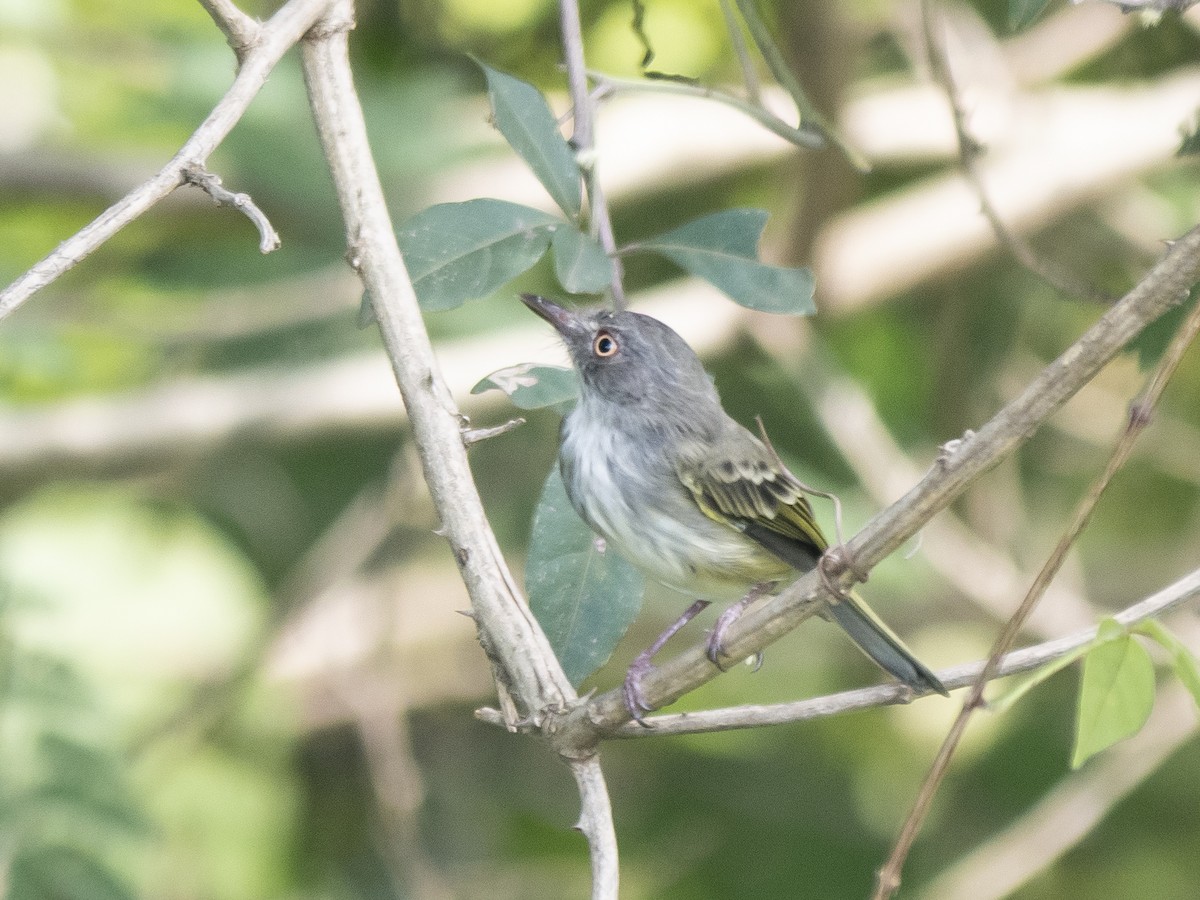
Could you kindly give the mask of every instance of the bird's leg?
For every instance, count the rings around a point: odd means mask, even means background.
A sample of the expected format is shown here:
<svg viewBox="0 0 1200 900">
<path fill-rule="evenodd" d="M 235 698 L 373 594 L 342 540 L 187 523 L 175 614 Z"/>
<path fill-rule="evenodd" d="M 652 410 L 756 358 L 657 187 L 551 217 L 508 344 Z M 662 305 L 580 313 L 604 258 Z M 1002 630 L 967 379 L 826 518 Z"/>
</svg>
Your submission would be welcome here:
<svg viewBox="0 0 1200 900">
<path fill-rule="evenodd" d="M 635 721 L 644 727 L 651 727 L 644 721 L 643 713 L 651 711 L 652 707 L 647 703 L 641 688 L 641 681 L 654 667 L 651 661 L 654 655 L 681 629 L 711 604 L 708 600 L 697 600 L 673 623 L 657 637 L 653 643 L 636 657 L 628 669 L 623 686 L 623 694 L 626 707 Z"/>
<path fill-rule="evenodd" d="M 709 635 L 707 645 L 707 656 L 713 664 L 725 671 L 725 667 L 719 662 L 723 651 L 722 644 L 726 630 L 751 604 L 774 588 L 777 582 L 763 582 L 755 585 L 738 601 L 729 607 L 721 614 Z M 762 653 L 755 653 L 756 659 L 755 672 L 762 665 Z"/>
</svg>

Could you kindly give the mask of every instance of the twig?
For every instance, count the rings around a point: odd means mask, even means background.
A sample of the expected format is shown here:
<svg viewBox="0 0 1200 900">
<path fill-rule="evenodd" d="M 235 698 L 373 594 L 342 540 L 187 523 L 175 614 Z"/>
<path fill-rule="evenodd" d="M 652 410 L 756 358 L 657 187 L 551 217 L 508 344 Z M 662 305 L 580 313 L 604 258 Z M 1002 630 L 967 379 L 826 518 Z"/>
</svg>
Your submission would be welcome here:
<svg viewBox="0 0 1200 900">
<path fill-rule="evenodd" d="M 673 81 L 627 79 L 592 71 L 588 73 L 593 81 L 605 88 L 609 94 L 628 92 L 648 92 L 696 97 L 711 100 L 733 108 L 749 117 L 766 129 L 792 144 L 815 150 L 824 145 L 824 140 L 818 133 L 797 128 L 785 122 L 768 109 L 721 90 L 705 86 Z"/>
<path fill-rule="evenodd" d="M 647 728 L 631 724 L 624 725 L 609 733 L 612 738 L 638 738 L 710 732 L 785 724 L 883 706 L 902 704 L 911 699 L 911 691 L 898 683 L 889 683 L 798 701 L 764 705 L 744 705 L 713 710 L 651 716 L 646 717 Z M 1091 627 L 1006 654 L 992 675 L 993 679 L 1036 669 L 1090 642 L 1096 637 L 1097 627 Z M 1122 625 L 1128 626 L 1162 615 L 1200 596 L 1200 573 L 1199 569 L 1113 616 Z M 979 660 L 946 668 L 935 673 L 947 688 L 954 689 L 972 684 L 981 676 L 987 661 Z M 491 724 L 502 725 L 503 719 L 497 710 L 482 709 L 476 712 L 478 718 Z"/>
<path fill-rule="evenodd" d="M 153 177 L 110 207 L 96 219 L 63 243 L 0 293 L 0 319 L 6 317 L 31 296 L 82 261 L 121 229 L 152 207 L 183 183 L 183 172 L 187 167 L 203 164 L 242 116 L 283 54 L 316 22 L 332 0 L 290 0 L 260 29 L 258 42 L 247 52 L 232 86 L 201 125 L 170 161 Z"/>
<path fill-rule="evenodd" d="M 347 32 L 353 27 L 353 7 L 349 0 L 334 0 L 325 19 L 310 31 L 302 47 L 302 64 L 314 118 L 345 221 L 349 250 L 347 256 L 370 295 L 387 352 L 411 422 L 426 482 L 442 523 L 440 531 L 448 541 L 470 597 L 480 639 L 493 664 L 502 698 L 509 698 L 519 706 L 512 714 L 539 720 L 547 709 L 564 707 L 576 696 L 504 562 L 473 482 L 461 436 L 459 413 L 439 370 L 400 252 L 368 140 L 363 113 L 356 95 L 349 61 Z"/>
<path fill-rule="evenodd" d="M 559 0 L 562 43 L 573 110 L 573 130 L 571 142 L 584 175 L 587 191 L 592 229 L 610 260 L 612 268 L 612 290 L 614 307 L 619 310 L 627 305 L 623 284 L 623 265 L 616 252 L 616 243 L 608 205 L 597 171 L 593 100 L 588 89 L 586 65 L 578 0 Z"/>
<path fill-rule="evenodd" d="M 239 63 L 243 61 L 246 55 L 259 42 L 262 26 L 258 21 L 245 14 L 230 0 L 198 0 L 224 34 Z"/>
<path fill-rule="evenodd" d="M 260 252 L 266 254 L 278 249 L 281 243 L 279 236 L 264 213 L 260 210 L 249 195 L 244 193 L 235 193 L 223 187 L 220 177 L 210 172 L 201 164 L 187 165 L 182 172 L 184 182 L 198 186 L 211 196 L 218 205 L 231 205 L 248 217 L 258 230 L 260 235 Z"/>
<path fill-rule="evenodd" d="M 581 800 L 581 813 L 576 828 L 586 837 L 589 847 L 592 870 L 592 900 L 617 900 L 619 884 L 618 850 L 609 797 L 597 756 L 591 755 L 586 758 L 570 761 L 570 767 L 575 778 Z"/>
<path fill-rule="evenodd" d="M 826 140 L 839 148 L 854 168 L 861 172 L 870 171 L 870 163 L 843 139 L 835 127 L 816 107 L 809 99 L 801 84 L 779 50 L 765 23 L 759 14 L 756 4 L 757 0 L 734 0 L 755 43 L 776 80 L 793 98 L 799 114 L 798 129 L 803 130 L 814 130 Z"/>
<path fill-rule="evenodd" d="M 1152 412 L 1165 387 L 1200 328 L 1200 305 L 1197 305 L 1176 333 L 1141 396 L 1132 406 L 1129 423 L 1114 448 L 1106 468 L 1094 482 L 1078 506 L 1072 520 L 1015 613 L 997 638 L 986 665 L 973 686 L 941 747 L 921 788 L 889 858 L 880 870 L 874 900 L 886 900 L 898 889 L 903 866 L 974 711 L 981 705 L 985 684 L 993 676 L 1003 656 L 1015 641 L 1028 617 L 1061 567 L 1069 551 L 1087 524 L 1103 493 L 1127 460 L 1138 437 L 1150 421 Z"/>
<path fill-rule="evenodd" d="M 464 427 L 462 431 L 462 440 L 465 446 L 470 447 L 477 443 L 509 433 L 527 422 L 524 417 L 516 417 L 496 426 L 478 428 Z"/>
<path fill-rule="evenodd" d="M 981 212 L 988 222 L 999 243 L 1026 269 L 1039 277 L 1060 293 L 1106 304 L 1111 303 L 1114 298 L 1059 266 L 1041 258 L 1023 238 L 1011 231 L 994 205 L 984 183 L 978 160 L 984 148 L 969 130 L 958 88 L 951 71 L 945 42 L 938 37 L 933 10 L 935 0 L 920 0 L 920 16 L 923 36 L 932 77 L 944 94 L 951 113 L 957 144 L 959 167 L 978 198 Z"/>
<path fill-rule="evenodd" d="M 995 836 L 983 843 L 942 873 L 923 892 L 924 900 L 1004 900 L 1077 845 L 1123 800 L 1154 773 L 1185 743 L 1194 740 L 1197 734 L 1193 699 L 1185 687 L 1176 681 L 1158 692 L 1151 717 L 1137 735 L 1118 745 L 1065 778 L 1041 800 Z"/>
<path fill-rule="evenodd" d="M 742 31 L 742 27 L 734 14 L 731 0 L 719 0 L 732 48 L 742 70 L 744 84 L 748 100 L 757 107 L 762 107 L 761 86 Z"/>
<path fill-rule="evenodd" d="M 1012 402 L 965 440 L 954 454 L 942 459 L 902 499 L 874 517 L 862 531 L 848 542 L 848 550 L 860 568 L 870 569 L 912 537 L 931 518 L 958 496 L 971 482 L 1022 445 L 1048 417 L 1096 375 L 1144 327 L 1181 299 L 1200 276 L 1200 227 L 1173 244 L 1166 255 L 1123 300 L 1105 313 L 1091 329 L 1045 370 Z M 726 640 L 727 654 L 739 658 L 751 656 L 794 628 L 833 597 L 817 575 L 810 573 L 776 596 L 749 610 L 730 628 Z M 641 682 L 648 701 L 657 708 L 667 704 L 718 675 L 702 641 L 660 666 Z M 574 739 L 585 742 L 630 720 L 619 690 L 606 692 L 587 703 L 586 714 L 562 725 L 574 730 Z"/>
</svg>

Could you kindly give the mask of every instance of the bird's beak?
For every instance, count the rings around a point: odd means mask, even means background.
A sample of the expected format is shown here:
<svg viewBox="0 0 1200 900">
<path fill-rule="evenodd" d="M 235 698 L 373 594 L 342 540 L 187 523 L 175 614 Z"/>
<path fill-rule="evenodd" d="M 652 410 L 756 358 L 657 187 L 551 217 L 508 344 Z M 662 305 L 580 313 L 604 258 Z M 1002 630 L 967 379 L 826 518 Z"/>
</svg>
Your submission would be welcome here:
<svg viewBox="0 0 1200 900">
<path fill-rule="evenodd" d="M 540 317 L 548 322 L 566 339 L 580 335 L 586 330 L 586 326 L 581 315 L 540 296 L 531 294 L 521 294 L 520 297 L 524 304 Z"/>
</svg>

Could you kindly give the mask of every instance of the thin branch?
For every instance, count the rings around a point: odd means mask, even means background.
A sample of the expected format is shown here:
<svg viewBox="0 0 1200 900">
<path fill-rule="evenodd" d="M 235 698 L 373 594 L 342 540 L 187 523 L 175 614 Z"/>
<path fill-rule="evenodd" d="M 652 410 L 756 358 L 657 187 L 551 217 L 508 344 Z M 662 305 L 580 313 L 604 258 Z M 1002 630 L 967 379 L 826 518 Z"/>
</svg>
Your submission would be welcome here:
<svg viewBox="0 0 1200 900">
<path fill-rule="evenodd" d="M 31 296 L 83 260 L 120 230 L 183 184 L 183 171 L 190 166 L 202 165 L 240 119 L 283 54 L 296 43 L 329 6 L 331 0 L 290 0 L 260 29 L 259 40 L 246 55 L 232 86 L 201 125 L 170 161 L 153 177 L 112 206 L 91 223 L 64 242 L 0 293 L 0 319 L 6 317 Z"/>
<path fill-rule="evenodd" d="M 776 80 L 792 96 L 799 114 L 798 129 L 803 130 L 814 130 L 826 140 L 839 148 L 854 168 L 861 172 L 870 171 L 870 163 L 843 139 L 833 124 L 817 108 L 811 101 L 780 51 L 761 16 L 756 5 L 757 0 L 734 0 L 755 43 Z"/>
<path fill-rule="evenodd" d="M 1085 385 L 1149 323 L 1181 300 L 1200 277 L 1200 226 L 1181 238 L 1126 297 L 1102 316 L 1092 328 L 1034 380 L 1022 394 L 977 431 L 963 438 L 955 453 L 941 457 L 923 479 L 900 500 L 874 517 L 846 546 L 859 569 L 869 570 L 912 537 L 925 523 L 956 498 L 974 480 L 1021 446 L 1049 416 Z M 746 612 L 730 629 L 725 641 L 729 657 L 748 658 L 791 630 L 834 598 L 822 579 L 811 572 L 784 591 Z M 657 668 L 643 680 L 642 687 L 649 702 L 656 708 L 666 705 L 721 673 L 708 659 L 703 640 Z M 569 738 L 586 744 L 631 719 L 618 689 L 591 699 L 585 710 L 560 723 L 560 729 L 571 732 Z M 850 583 L 849 572 L 840 575 L 844 587 Z"/>
<path fill-rule="evenodd" d="M 642 92 L 688 96 L 715 101 L 737 110 L 752 119 L 764 128 L 792 144 L 812 149 L 824 146 L 824 140 L 816 133 L 797 128 L 785 122 L 768 109 L 724 91 L 706 86 L 663 80 L 628 79 L 591 71 L 590 78 L 610 94 Z"/>
<path fill-rule="evenodd" d="M 923 891 L 924 900 L 1004 900 L 1070 850 L 1078 845 L 1118 804 L 1159 769 L 1183 744 L 1196 739 L 1195 702 L 1185 687 L 1176 681 L 1158 692 L 1150 719 L 1138 734 L 1105 752 L 1085 767 L 1070 774 L 1036 804 L 998 834 L 974 849 L 941 874 Z"/>
<path fill-rule="evenodd" d="M 470 447 L 477 443 L 497 437 L 510 432 L 526 423 L 526 419 L 522 417 L 517 417 L 495 426 L 476 428 L 464 426 L 462 433 L 462 440 L 465 446 Z"/>
<path fill-rule="evenodd" d="M 969 130 L 959 91 L 951 70 L 945 41 L 938 35 L 934 20 L 934 0 L 920 0 L 920 15 L 923 37 L 933 80 L 942 91 L 950 109 L 957 142 L 959 167 L 978 198 L 981 212 L 988 222 L 998 242 L 1026 269 L 1039 277 L 1059 293 L 1082 298 L 1094 302 L 1111 303 L 1113 298 L 1065 269 L 1039 257 L 1027 241 L 1010 230 L 994 205 L 986 188 L 978 162 L 984 148 Z"/>
<path fill-rule="evenodd" d="M 719 0 L 732 48 L 741 68 L 747 97 L 754 106 L 762 107 L 761 86 L 742 31 L 742 26 L 734 14 L 731 0 Z"/>
<path fill-rule="evenodd" d="M 1168 382 L 1200 329 L 1200 304 L 1198 304 L 1176 333 L 1141 396 L 1132 406 L 1129 424 L 1116 444 L 1106 467 L 1078 505 L 1074 517 L 1014 614 L 997 638 L 986 665 L 966 698 L 925 779 L 888 860 L 880 870 L 874 900 L 886 900 L 899 888 L 901 871 L 908 854 L 921 828 L 974 711 L 983 705 L 982 697 L 987 681 L 993 677 L 1002 658 L 1012 646 L 1029 616 L 1062 566 L 1069 551 L 1087 524 L 1105 490 L 1128 459 L 1137 438 L 1150 422 L 1152 412 Z"/>
<path fill-rule="evenodd" d="M 744 705 L 713 710 L 649 716 L 645 719 L 650 729 L 629 722 L 608 735 L 615 738 L 638 738 L 701 733 L 787 724 L 872 708 L 907 703 L 911 698 L 911 691 L 899 683 L 889 683 L 797 701 L 762 705 Z M 995 679 L 1036 669 L 1091 642 L 1097 635 L 1097 627 L 1091 627 L 1006 654 L 990 678 Z M 1127 628 L 1147 619 L 1158 617 L 1200 596 L 1200 573 L 1199 569 L 1117 614 L 1113 617 Z M 987 661 L 979 660 L 942 669 L 935 673 L 947 688 L 954 689 L 974 684 L 983 671 Z M 504 725 L 498 710 L 482 709 L 476 712 L 477 718 L 490 724 Z"/>
<path fill-rule="evenodd" d="M 439 370 L 397 243 L 373 157 L 349 62 L 347 33 L 353 26 L 353 5 L 347 0 L 336 0 L 326 18 L 309 33 L 303 45 L 302 63 L 314 118 L 347 227 L 348 259 L 359 274 L 371 298 L 386 349 L 410 419 L 426 482 L 442 523 L 439 532 L 448 540 L 469 593 L 481 641 L 492 662 L 502 695 L 510 697 L 519 707 L 513 714 L 539 719 L 547 708 L 559 708 L 575 700 L 575 694 L 532 615 L 500 553 L 473 482 L 460 431 L 461 416 Z"/>
<path fill-rule="evenodd" d="M 623 265 L 616 252 L 616 243 L 608 205 L 597 171 L 593 101 L 588 88 L 588 81 L 578 0 L 559 0 L 562 43 L 573 110 L 573 132 L 571 141 L 584 176 L 588 196 L 591 227 L 612 264 L 612 289 L 614 306 L 619 310 L 627 305 L 623 285 Z"/>
<path fill-rule="evenodd" d="M 570 767 L 575 778 L 581 800 L 581 813 L 576 827 L 588 840 L 592 872 L 592 900 L 617 900 L 619 883 L 618 847 L 613 822 L 610 800 L 597 756 L 591 755 L 583 759 L 570 761 Z"/>
<path fill-rule="evenodd" d="M 242 212 L 255 225 L 260 235 L 260 253 L 266 254 L 278 249 L 281 243 L 279 236 L 264 213 L 259 209 L 248 194 L 229 191 L 223 185 L 220 177 L 210 172 L 201 164 L 186 166 L 181 175 L 185 182 L 199 187 L 211 196 L 218 205 L 230 205 Z"/>
<path fill-rule="evenodd" d="M 248 53 L 260 40 L 262 27 L 259 22 L 241 11 L 232 0 L 199 0 L 200 5 L 206 10 L 226 37 L 228 43 L 241 64 Z"/>
</svg>

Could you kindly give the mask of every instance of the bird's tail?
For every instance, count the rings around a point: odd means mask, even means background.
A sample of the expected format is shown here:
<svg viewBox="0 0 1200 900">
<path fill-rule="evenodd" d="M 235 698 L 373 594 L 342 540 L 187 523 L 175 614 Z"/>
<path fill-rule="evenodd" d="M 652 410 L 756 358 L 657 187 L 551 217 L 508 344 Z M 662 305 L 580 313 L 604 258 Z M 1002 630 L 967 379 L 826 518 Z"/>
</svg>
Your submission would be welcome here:
<svg viewBox="0 0 1200 900">
<path fill-rule="evenodd" d="M 855 594 L 852 593 L 828 607 L 828 614 L 868 656 L 886 671 L 907 685 L 922 693 L 932 691 L 948 696 L 948 691 L 934 673 L 916 658 L 895 633 Z"/>
</svg>

